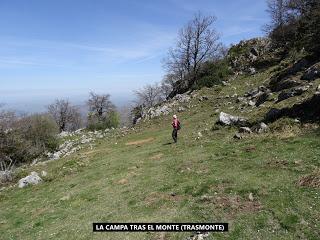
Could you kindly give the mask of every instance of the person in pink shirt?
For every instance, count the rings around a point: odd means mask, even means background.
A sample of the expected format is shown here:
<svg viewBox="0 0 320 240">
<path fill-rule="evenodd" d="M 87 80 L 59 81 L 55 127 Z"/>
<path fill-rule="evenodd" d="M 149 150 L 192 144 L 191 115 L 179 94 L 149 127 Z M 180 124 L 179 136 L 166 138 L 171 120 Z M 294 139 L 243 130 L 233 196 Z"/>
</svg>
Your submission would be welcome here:
<svg viewBox="0 0 320 240">
<path fill-rule="evenodd" d="M 180 128 L 180 123 L 176 115 L 173 115 L 172 125 L 173 129 L 172 133 L 172 137 L 175 143 L 177 143 L 178 135 L 178 130 L 180 130 L 181 126 Z"/>
</svg>

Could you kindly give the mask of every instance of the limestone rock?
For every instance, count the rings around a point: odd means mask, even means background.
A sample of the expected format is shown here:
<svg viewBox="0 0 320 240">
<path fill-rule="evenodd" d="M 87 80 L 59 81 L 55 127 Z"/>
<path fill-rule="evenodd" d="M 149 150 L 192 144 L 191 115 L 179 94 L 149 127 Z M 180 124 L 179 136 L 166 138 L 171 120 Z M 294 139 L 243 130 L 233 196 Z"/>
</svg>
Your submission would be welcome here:
<svg viewBox="0 0 320 240">
<path fill-rule="evenodd" d="M 235 116 L 222 112 L 221 112 L 219 116 L 218 124 L 219 123 L 223 125 L 229 125 L 246 126 L 248 123 L 246 119 L 241 117 Z"/>
<path fill-rule="evenodd" d="M 39 176 L 37 172 L 31 172 L 31 174 L 27 176 L 26 177 L 19 180 L 18 184 L 19 188 L 23 188 L 29 185 L 36 185 L 42 182 L 42 180 Z"/>
</svg>

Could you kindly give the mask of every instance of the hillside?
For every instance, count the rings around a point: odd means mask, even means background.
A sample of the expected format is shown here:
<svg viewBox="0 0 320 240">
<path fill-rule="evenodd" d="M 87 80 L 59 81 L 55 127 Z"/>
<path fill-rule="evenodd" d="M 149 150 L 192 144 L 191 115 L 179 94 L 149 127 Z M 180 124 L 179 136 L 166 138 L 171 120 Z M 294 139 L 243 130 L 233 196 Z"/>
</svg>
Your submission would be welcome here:
<svg viewBox="0 0 320 240">
<path fill-rule="evenodd" d="M 204 88 L 189 94 L 190 100 L 161 105 L 161 111 L 150 110 L 144 122 L 142 118 L 139 124 L 125 134 L 117 134 L 99 138 L 94 145 L 87 145 L 78 151 L 60 159 L 25 167 L 19 170 L 17 180 L 33 171 L 39 172 L 44 171 L 48 172 L 41 184 L 20 189 L 15 186 L 3 188 L 0 192 L 0 239 L 176 239 L 190 239 L 190 233 L 92 233 L 92 222 L 227 222 L 231 225 L 229 233 L 210 234 L 204 239 L 320 239 L 320 233 L 320 180 L 319 163 L 320 148 L 318 123 L 309 120 L 318 113 L 318 95 L 314 95 L 320 82 L 319 75 L 310 81 L 300 80 L 312 63 L 296 68 L 298 62 L 285 60 L 276 66 L 258 70 L 249 74 L 239 74 L 223 84 L 210 88 Z M 240 128 L 236 126 L 223 126 L 216 123 L 221 112 L 243 117 L 247 119 L 249 128 L 265 120 L 270 130 L 263 133 L 247 133 L 236 134 L 239 139 L 233 138 Z M 167 109 L 177 109 L 182 126 L 177 144 L 171 144 L 171 112 Z M 297 110 L 312 98 L 316 99 L 308 105 L 306 112 Z M 281 89 L 274 86 L 287 81 L 293 81 L 301 83 L 295 85 L 283 84 Z M 297 90 L 297 86 L 307 88 L 298 94 L 289 94 Z M 288 92 L 289 97 L 279 100 L 279 96 Z M 264 93 L 263 101 L 257 105 L 258 100 Z"/>
</svg>

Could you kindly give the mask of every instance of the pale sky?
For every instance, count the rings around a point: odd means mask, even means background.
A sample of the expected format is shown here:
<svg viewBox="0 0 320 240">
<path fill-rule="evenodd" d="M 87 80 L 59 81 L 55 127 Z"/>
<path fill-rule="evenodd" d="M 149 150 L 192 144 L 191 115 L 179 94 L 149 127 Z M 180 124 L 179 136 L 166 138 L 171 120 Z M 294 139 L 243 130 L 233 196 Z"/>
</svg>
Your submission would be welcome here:
<svg viewBox="0 0 320 240">
<path fill-rule="evenodd" d="M 263 35 L 261 28 L 268 20 L 265 0 L 196 0 L 161 0 L 157 1 L 141 0 L 119 0 L 115 1 L 101 0 L 30 0 L 26 1 L 18 0 L 0 0 L 0 102 L 7 103 L 7 106 L 21 110 L 41 111 L 45 105 L 57 98 L 67 98 L 77 103 L 83 103 L 91 90 L 103 93 L 110 93 L 117 104 L 123 104 L 132 98 L 132 91 L 139 88 L 148 83 L 160 81 L 165 73 L 161 63 L 169 47 L 174 45 L 178 30 L 190 20 L 196 12 L 200 11 L 206 15 L 214 15 L 218 18 L 215 27 L 221 35 L 221 41 L 227 45 L 246 39 Z"/>
</svg>

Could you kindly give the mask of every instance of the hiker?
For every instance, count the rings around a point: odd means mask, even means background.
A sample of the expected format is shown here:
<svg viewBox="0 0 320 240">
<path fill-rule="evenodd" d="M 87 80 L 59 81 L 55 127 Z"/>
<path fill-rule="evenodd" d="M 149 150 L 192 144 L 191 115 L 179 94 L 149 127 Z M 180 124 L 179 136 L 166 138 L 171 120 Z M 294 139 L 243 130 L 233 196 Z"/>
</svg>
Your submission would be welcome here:
<svg viewBox="0 0 320 240">
<path fill-rule="evenodd" d="M 177 143 L 178 134 L 178 130 L 180 130 L 180 123 L 176 115 L 173 115 L 173 119 L 172 123 L 173 129 L 172 133 L 172 137 L 175 143 Z"/>
</svg>

